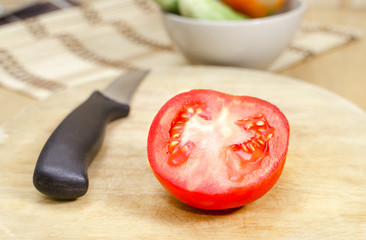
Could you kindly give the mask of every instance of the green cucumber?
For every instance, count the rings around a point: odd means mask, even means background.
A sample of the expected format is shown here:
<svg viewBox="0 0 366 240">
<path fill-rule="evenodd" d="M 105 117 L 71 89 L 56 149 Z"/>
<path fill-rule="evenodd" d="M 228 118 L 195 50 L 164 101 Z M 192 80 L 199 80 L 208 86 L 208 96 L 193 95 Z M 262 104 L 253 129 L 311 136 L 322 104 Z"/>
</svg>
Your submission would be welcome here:
<svg viewBox="0 0 366 240">
<path fill-rule="evenodd" d="M 249 18 L 242 14 L 235 11 L 220 1 L 214 0 L 179 0 L 178 5 L 179 11 L 182 16 L 198 19 L 211 20 L 241 20 Z"/>
<path fill-rule="evenodd" d="M 165 11 L 166 11 L 174 13 L 179 13 L 178 8 L 178 4 L 179 0 L 153 0 Z"/>
</svg>

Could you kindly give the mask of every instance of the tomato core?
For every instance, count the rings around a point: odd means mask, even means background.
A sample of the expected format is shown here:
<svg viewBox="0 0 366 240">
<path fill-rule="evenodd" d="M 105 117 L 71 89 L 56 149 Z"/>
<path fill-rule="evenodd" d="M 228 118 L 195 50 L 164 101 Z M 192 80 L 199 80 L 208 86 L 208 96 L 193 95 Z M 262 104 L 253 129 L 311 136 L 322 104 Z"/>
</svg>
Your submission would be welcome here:
<svg viewBox="0 0 366 240">
<path fill-rule="evenodd" d="M 169 131 L 170 135 L 169 143 L 167 147 L 167 151 L 169 156 L 167 163 L 172 166 L 180 166 L 188 160 L 192 152 L 201 145 L 201 152 L 210 147 L 206 145 L 207 139 L 222 138 L 229 138 L 233 135 L 233 131 L 241 131 L 243 136 L 247 136 L 241 142 L 220 146 L 223 150 L 217 157 L 223 160 L 228 169 L 228 179 L 232 181 L 242 181 L 245 175 L 260 167 L 261 160 L 266 157 L 269 153 L 268 141 L 273 137 L 274 128 L 269 125 L 263 114 L 242 119 L 230 122 L 226 119 L 228 116 L 227 108 L 222 108 L 216 119 L 213 119 L 208 109 L 201 103 L 195 103 L 183 106 L 178 112 L 172 123 Z M 188 140 L 184 140 L 184 135 L 188 135 Z M 204 155 L 210 155 L 208 152 Z"/>
</svg>

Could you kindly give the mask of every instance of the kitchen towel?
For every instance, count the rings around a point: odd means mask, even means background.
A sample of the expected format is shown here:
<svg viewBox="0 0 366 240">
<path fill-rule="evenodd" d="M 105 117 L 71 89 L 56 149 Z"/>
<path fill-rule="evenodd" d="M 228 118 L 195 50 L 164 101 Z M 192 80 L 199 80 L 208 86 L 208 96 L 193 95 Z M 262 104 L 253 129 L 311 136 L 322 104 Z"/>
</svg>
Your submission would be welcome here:
<svg viewBox="0 0 366 240">
<path fill-rule="evenodd" d="M 124 72 L 136 69 L 185 65 L 190 64 L 173 47 L 162 25 L 159 9 L 151 0 L 96 0 L 84 2 L 79 6 L 56 11 L 22 21 L 4 25 L 0 27 L 0 84 L 6 87 L 33 97 L 37 99 L 42 99 L 59 90 L 105 77 L 113 77 Z M 303 22 L 299 28 L 297 33 L 287 50 L 278 58 L 268 70 L 275 72 L 285 69 L 334 48 L 356 40 L 362 36 L 357 30 L 336 26 L 321 25 L 314 23 Z"/>
</svg>

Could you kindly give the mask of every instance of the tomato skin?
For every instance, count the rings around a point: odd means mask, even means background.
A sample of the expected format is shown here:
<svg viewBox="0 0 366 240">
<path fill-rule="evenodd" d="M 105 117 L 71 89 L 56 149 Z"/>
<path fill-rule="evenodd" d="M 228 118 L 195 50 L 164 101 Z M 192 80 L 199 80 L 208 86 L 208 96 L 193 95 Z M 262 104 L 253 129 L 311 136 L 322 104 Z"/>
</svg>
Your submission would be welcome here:
<svg viewBox="0 0 366 240">
<path fill-rule="evenodd" d="M 286 0 L 220 0 L 237 11 L 245 14 L 251 17 L 255 18 L 264 17 L 269 15 L 273 12 L 276 11 L 281 8 Z"/>
<path fill-rule="evenodd" d="M 279 178 L 284 167 L 285 163 L 289 140 L 289 126 L 287 120 L 277 107 L 263 100 L 245 96 L 234 96 L 210 90 L 193 90 L 189 92 L 179 94 L 164 104 L 155 117 L 151 125 L 148 137 L 147 152 L 150 165 L 156 177 L 165 189 L 173 196 L 182 202 L 194 207 L 213 210 L 235 208 L 251 203 L 261 197 L 273 187 Z M 208 103 L 214 112 L 223 107 L 218 102 L 224 102 L 237 101 L 238 99 L 242 100 L 250 106 L 258 103 L 258 107 L 253 108 L 254 110 L 263 108 L 263 106 L 271 112 L 267 114 L 269 118 L 270 123 L 276 124 L 281 127 L 274 132 L 276 137 L 272 141 L 281 142 L 281 151 L 274 154 L 276 158 L 271 170 L 247 184 L 240 184 L 234 183 L 223 191 L 215 188 L 215 185 L 208 185 L 207 189 L 204 187 L 193 190 L 186 187 L 184 184 L 169 177 L 169 175 L 179 175 L 179 169 L 175 172 L 169 173 L 170 169 L 180 168 L 182 166 L 169 166 L 165 170 L 160 166 L 161 162 L 165 162 L 168 165 L 168 150 L 170 129 L 174 126 L 175 117 L 182 107 L 182 105 L 189 105 L 193 102 L 201 102 Z M 189 178 L 195 178 L 196 177 L 193 173 Z M 272 144 L 272 149 L 276 146 Z M 220 101 L 215 100 L 220 99 Z"/>
</svg>

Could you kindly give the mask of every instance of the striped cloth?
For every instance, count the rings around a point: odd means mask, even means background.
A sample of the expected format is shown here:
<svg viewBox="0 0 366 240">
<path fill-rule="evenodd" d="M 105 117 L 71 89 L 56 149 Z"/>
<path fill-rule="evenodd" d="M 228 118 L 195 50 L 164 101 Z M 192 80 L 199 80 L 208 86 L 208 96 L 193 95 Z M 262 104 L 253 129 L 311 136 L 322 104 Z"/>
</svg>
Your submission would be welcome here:
<svg viewBox="0 0 366 240">
<path fill-rule="evenodd" d="M 173 47 L 162 25 L 159 10 L 152 0 L 95 0 L 91 1 L 82 1 L 81 5 L 45 14 L 24 20 L 0 26 L 0 85 L 39 99 L 46 98 L 56 91 L 105 77 L 113 77 L 131 70 L 168 66 L 177 66 L 190 64 Z M 314 23 L 307 23 L 303 22 L 289 47 L 268 70 L 271 71 L 280 71 L 329 50 L 356 40 L 361 36 L 357 31 L 336 26 L 325 26 Z"/>
</svg>

